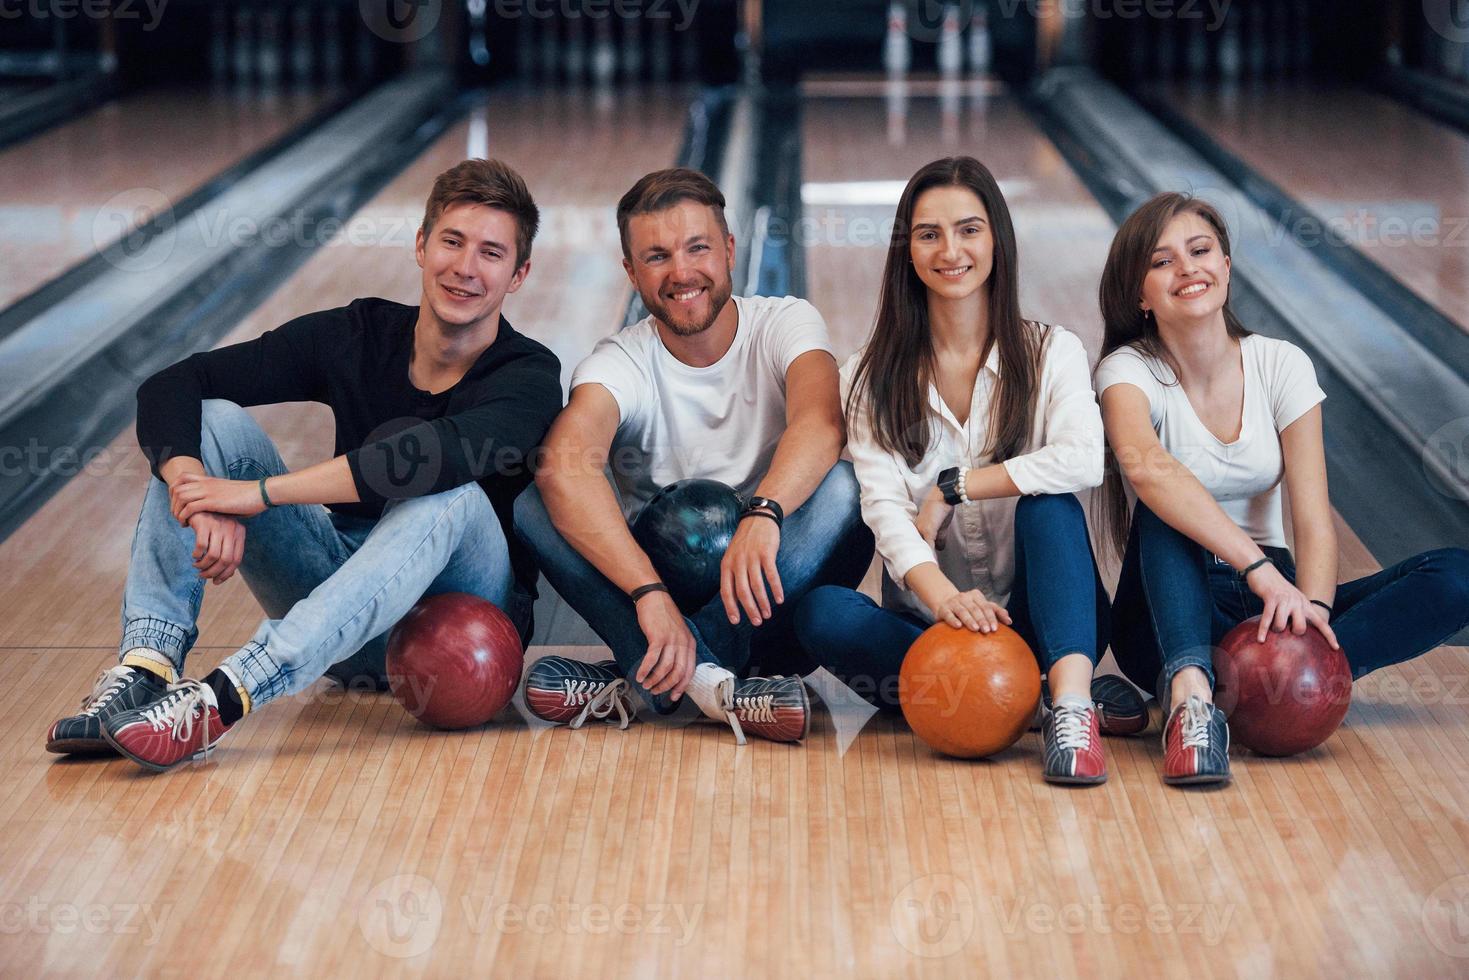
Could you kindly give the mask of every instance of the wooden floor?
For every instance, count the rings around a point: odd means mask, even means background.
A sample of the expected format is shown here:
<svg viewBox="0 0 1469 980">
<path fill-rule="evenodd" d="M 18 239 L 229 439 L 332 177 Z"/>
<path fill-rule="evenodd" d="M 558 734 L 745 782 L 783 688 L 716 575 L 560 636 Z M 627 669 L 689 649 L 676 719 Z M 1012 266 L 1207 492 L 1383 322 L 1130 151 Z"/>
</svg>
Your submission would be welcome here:
<svg viewBox="0 0 1469 980">
<path fill-rule="evenodd" d="M 1166 92 L 1172 106 L 1203 128 L 1226 149 L 1310 209 L 1351 244 L 1464 329 L 1469 332 L 1469 137 L 1387 96 L 1363 89 L 1286 81 L 1232 86 L 1176 85 Z M 1320 240 L 1315 228 L 1301 228 L 1309 240 Z"/>
<path fill-rule="evenodd" d="M 1064 791 L 1041 782 L 1038 735 L 986 762 L 937 758 L 899 723 L 874 718 L 849 742 L 857 717 L 818 710 L 806 745 L 736 744 L 716 725 L 542 730 L 511 709 L 485 729 L 455 735 L 425 731 L 386 696 L 339 692 L 321 683 L 242 722 L 209 761 L 156 777 L 118 760 L 56 760 L 41 749 L 46 724 L 72 707 L 112 656 L 130 533 L 145 474 L 129 433 L 101 465 L 77 478 L 0 548 L 0 889 L 0 976 L 200 975 L 811 976 L 1438 976 L 1469 973 L 1469 788 L 1459 776 L 1469 755 L 1469 654 L 1448 648 L 1358 684 L 1346 726 L 1322 748 L 1292 761 L 1236 755 L 1234 785 L 1216 792 L 1171 791 L 1160 784 L 1157 736 L 1108 742 L 1112 779 L 1102 788 Z M 681 103 L 625 97 L 600 112 L 550 93 L 503 107 L 451 133 L 368 205 L 386 223 L 418 215 L 429 179 L 481 141 L 529 174 L 548 223 L 530 281 L 506 312 L 568 357 L 618 321 L 626 294 L 612 243 L 549 233 L 558 221 L 599 220 L 634 177 L 674 157 Z M 1076 328 L 1096 350 L 1092 289 L 1111 228 L 1049 147 L 1004 98 L 964 110 L 952 143 L 928 126 L 933 102 L 916 103 L 902 143 L 888 146 L 884 101 L 848 99 L 806 108 L 806 180 L 902 180 L 922 161 L 959 149 L 980 154 L 1007 184 L 1026 251 L 1026 309 Z M 364 291 L 413 300 L 417 270 L 401 250 L 327 248 L 241 326 L 232 340 Z M 208 595 L 193 670 L 201 674 L 250 635 L 260 613 L 238 579 Z M 845 298 L 826 283 L 844 266 L 817 240 L 808 251 L 813 292 L 843 345 L 861 341 L 874 276 L 856 271 Z M 284 405 L 258 412 L 293 464 L 330 450 L 325 412 Z M 1366 572 L 1371 560 L 1344 528 L 1344 575 Z M 872 253 L 847 258 L 866 270 Z M 1041 289 L 1049 273 L 1067 286 Z"/>
</svg>

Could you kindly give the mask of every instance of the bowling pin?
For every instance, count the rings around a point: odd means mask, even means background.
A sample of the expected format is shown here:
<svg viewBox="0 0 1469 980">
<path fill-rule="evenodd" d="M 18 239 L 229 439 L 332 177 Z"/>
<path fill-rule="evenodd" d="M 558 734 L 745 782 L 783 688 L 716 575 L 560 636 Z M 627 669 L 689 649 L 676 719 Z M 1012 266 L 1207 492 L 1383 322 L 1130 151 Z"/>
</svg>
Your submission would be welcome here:
<svg viewBox="0 0 1469 980">
<path fill-rule="evenodd" d="M 977 8 L 972 16 L 968 40 L 968 56 L 970 73 L 979 76 L 987 75 L 990 71 L 992 59 L 992 40 L 989 29 L 987 11 Z"/>
<path fill-rule="evenodd" d="M 312 31 L 312 10 L 309 6 L 301 5 L 292 10 L 291 69 L 293 80 L 298 87 L 310 86 L 314 67 L 314 59 Z"/>
<path fill-rule="evenodd" d="M 904 4 L 895 0 L 889 4 L 886 35 L 884 45 L 884 67 L 889 75 L 905 75 L 911 66 L 911 52 L 910 39 L 907 32 L 907 16 Z"/>
<path fill-rule="evenodd" d="M 956 77 L 962 69 L 963 57 L 959 8 L 956 3 L 949 3 L 945 6 L 941 24 L 937 55 L 938 66 L 941 74 L 945 77 Z"/>
<path fill-rule="evenodd" d="M 1206 77 L 1208 69 L 1208 49 L 1203 26 L 1190 24 L 1186 27 L 1187 33 L 1186 70 L 1189 81 L 1198 82 Z"/>
<path fill-rule="evenodd" d="M 211 8 L 210 33 L 210 71 L 212 81 L 217 85 L 227 81 L 230 73 L 229 39 L 229 19 L 224 4 L 217 4 Z"/>
<path fill-rule="evenodd" d="M 283 70 L 283 62 L 281 40 L 282 17 L 280 9 L 269 7 L 260 12 L 259 23 L 259 39 L 256 49 L 256 74 L 262 86 L 268 89 L 276 88 L 279 84 Z"/>
<path fill-rule="evenodd" d="M 540 78 L 548 81 L 554 79 L 561 69 L 562 55 L 560 41 L 560 33 L 561 23 L 552 16 L 548 16 L 542 21 L 537 14 L 541 36 Z"/>
<path fill-rule="evenodd" d="M 650 24 L 652 37 L 650 62 L 652 78 L 656 82 L 666 82 L 672 74 L 671 27 L 668 18 L 650 18 Z"/>
<path fill-rule="evenodd" d="M 617 51 L 613 39 L 611 22 L 606 16 L 595 22 L 593 43 L 591 57 L 591 73 L 594 83 L 601 89 L 605 89 L 614 79 L 617 67 Z"/>
<path fill-rule="evenodd" d="M 621 68 L 623 77 L 628 80 L 637 80 L 641 78 L 643 69 L 643 52 L 640 34 L 641 17 L 626 17 L 622 19 Z"/>
<path fill-rule="evenodd" d="M 467 0 L 466 8 L 469 15 L 468 40 L 471 62 L 482 68 L 490 64 L 490 53 L 487 41 L 487 0 Z"/>
<path fill-rule="evenodd" d="M 1218 64 L 1220 77 L 1227 82 L 1237 81 L 1241 73 L 1242 61 L 1240 30 L 1241 26 L 1239 18 L 1233 10 L 1227 16 L 1218 50 Z"/>
<path fill-rule="evenodd" d="M 328 5 L 323 12 L 322 27 L 323 38 L 322 55 L 323 74 L 328 84 L 333 85 L 340 84 L 343 76 L 343 64 L 344 60 L 341 39 L 340 13 L 335 5 Z"/>
<path fill-rule="evenodd" d="M 580 10 L 575 10 L 567 20 L 567 35 L 564 56 L 565 79 L 572 84 L 579 84 L 583 81 L 587 65 L 587 47 L 585 33 L 585 17 Z"/>
<path fill-rule="evenodd" d="M 249 85 L 253 79 L 254 57 L 254 10 L 248 6 L 241 6 L 234 11 L 235 27 L 233 41 L 233 72 L 234 80 L 237 85 Z"/>
</svg>

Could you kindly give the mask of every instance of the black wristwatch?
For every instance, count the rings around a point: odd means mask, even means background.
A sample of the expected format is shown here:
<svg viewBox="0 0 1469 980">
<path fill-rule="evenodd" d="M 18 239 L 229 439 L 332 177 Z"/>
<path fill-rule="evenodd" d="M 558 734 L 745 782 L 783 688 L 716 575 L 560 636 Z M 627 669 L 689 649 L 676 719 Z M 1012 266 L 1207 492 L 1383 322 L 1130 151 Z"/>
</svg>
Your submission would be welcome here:
<svg viewBox="0 0 1469 980">
<path fill-rule="evenodd" d="M 779 503 L 770 498 L 759 496 L 752 496 L 748 501 L 741 515 L 741 519 L 748 516 L 765 516 L 773 518 L 778 527 L 782 527 L 784 516 L 783 509 Z"/>
<path fill-rule="evenodd" d="M 941 492 L 946 503 L 956 506 L 963 502 L 958 491 L 958 484 L 961 471 L 959 467 L 951 467 L 940 472 L 937 481 L 937 487 Z"/>
</svg>

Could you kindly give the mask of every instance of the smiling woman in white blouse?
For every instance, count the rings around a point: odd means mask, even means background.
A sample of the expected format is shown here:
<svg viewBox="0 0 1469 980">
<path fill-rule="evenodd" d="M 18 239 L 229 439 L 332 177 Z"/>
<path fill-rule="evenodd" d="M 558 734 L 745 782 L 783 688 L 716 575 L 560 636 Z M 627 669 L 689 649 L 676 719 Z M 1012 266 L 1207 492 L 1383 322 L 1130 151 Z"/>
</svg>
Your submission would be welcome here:
<svg viewBox="0 0 1469 980">
<path fill-rule="evenodd" d="M 1107 597 L 1097 573 L 1082 509 L 1073 494 L 1102 480 L 1103 434 L 1083 344 L 1067 330 L 1022 319 L 1019 311 L 1016 243 L 1008 208 L 992 174 L 973 157 L 953 157 L 926 165 L 910 180 L 900 199 L 872 338 L 841 370 L 850 451 L 861 488 L 862 517 L 872 530 L 885 568 L 882 605 L 853 590 L 826 586 L 811 593 L 797 610 L 797 633 L 810 656 L 880 708 L 897 709 L 897 675 L 910 644 L 935 620 L 983 633 L 1010 624 L 1028 641 L 1048 679 L 1054 706 L 1045 719 L 1045 779 L 1068 783 L 1100 783 L 1107 777 L 1100 731 L 1134 732 L 1147 723 L 1139 695 L 1118 678 L 1093 689 L 1093 668 L 1107 641 Z"/>
<path fill-rule="evenodd" d="M 1164 781 L 1174 784 L 1218 783 L 1229 779 L 1228 730 L 1224 714 L 1213 706 L 1213 645 L 1244 619 L 1259 615 L 1259 639 L 1269 630 L 1316 631 L 1344 652 L 1355 678 L 1434 648 L 1469 623 L 1469 551 L 1448 547 L 1417 555 L 1371 576 L 1338 585 L 1337 544 L 1328 493 L 1320 404 L 1325 398 L 1307 353 L 1288 342 L 1253 334 L 1232 313 L 1228 301 L 1232 270 L 1229 231 L 1213 206 L 1183 194 L 1166 192 L 1146 202 L 1121 225 L 1112 245 L 1099 292 L 1106 333 L 1096 376 L 1109 441 L 1119 463 L 1101 495 L 1109 545 L 1124 555 L 1113 611 L 1113 651 L 1122 670 L 1138 685 L 1156 689 L 1165 709 Z M 1281 483 L 1288 486 L 1296 554 L 1286 548 Z"/>
</svg>

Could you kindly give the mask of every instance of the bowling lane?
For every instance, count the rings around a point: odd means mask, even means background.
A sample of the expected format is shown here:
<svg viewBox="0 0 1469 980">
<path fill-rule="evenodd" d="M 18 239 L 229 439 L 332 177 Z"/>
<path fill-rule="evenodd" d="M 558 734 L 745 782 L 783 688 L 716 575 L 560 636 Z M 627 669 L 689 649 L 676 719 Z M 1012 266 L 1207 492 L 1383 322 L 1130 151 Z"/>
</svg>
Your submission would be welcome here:
<svg viewBox="0 0 1469 980">
<path fill-rule="evenodd" d="M 1223 87 L 1178 85 L 1157 91 L 1176 110 L 1207 131 L 1221 145 L 1320 216 L 1351 243 L 1462 328 L 1469 332 L 1469 138 L 1391 99 L 1365 90 L 1296 82 L 1273 82 Z"/>
<path fill-rule="evenodd" d="M 220 172 L 288 132 L 335 97 L 335 90 L 268 93 L 222 90 L 212 92 L 155 90 L 112 102 L 0 152 L 0 308 L 11 303 L 117 239 L 138 224 L 139 206 L 176 202 Z"/>
<path fill-rule="evenodd" d="M 269 787 L 282 777 L 289 787 L 319 744 L 323 718 L 343 733 L 339 748 L 355 754 L 342 786 L 364 773 L 345 818 L 352 823 L 373 774 L 394 772 L 411 781 L 424 740 L 410 737 L 366 752 L 379 731 L 412 726 L 390 698 L 301 697 L 274 704 L 232 739 L 228 791 L 194 789 L 217 800 L 212 810 L 192 792 L 144 820 L 128 823 L 127 810 L 152 791 L 112 785 L 90 793 L 87 788 L 133 775 L 124 762 L 80 766 L 52 765 L 39 741 L 50 719 L 74 706 L 100 668 L 113 659 L 130 539 L 147 473 L 130 429 L 0 547 L 0 609 L 0 736 L 12 750 L 0 754 L 0 819 L 38 820 L 0 843 L 0 864 L 15 887 L 57 899 L 85 892 L 103 903 L 152 900 L 188 907 L 219 888 L 233 896 L 220 913 L 178 928 L 222 957 L 252 955 L 255 936 L 310 937 L 324 949 L 318 963 L 339 962 L 356 933 L 353 897 L 393 871 L 377 863 L 401 860 L 406 843 L 395 829 L 390 839 L 378 834 L 366 857 L 357 843 L 343 862 L 346 874 L 312 873 L 337 846 L 325 840 L 333 820 L 280 823 L 248 799 L 264 800 L 274 815 L 292 793 L 271 797 Z M 568 370 L 597 338 L 619 327 L 628 297 L 614 220 L 615 201 L 637 177 L 676 159 L 690 93 L 671 89 L 604 93 L 595 103 L 576 91 L 500 93 L 411 164 L 352 219 L 353 238 L 325 246 L 222 342 L 243 341 L 307 311 L 340 305 L 365 294 L 416 303 L 421 286 L 411 247 L 433 176 L 468 156 L 493 154 L 525 174 L 542 212 L 530 279 L 507 303 L 506 314 L 519 328 L 554 347 Z M 191 672 L 200 675 L 249 638 L 262 614 L 239 576 L 222 586 L 208 585 Z M 30 944 L 13 966 L 26 972 L 85 972 L 110 953 L 133 965 L 125 972 L 156 972 L 171 944 L 145 949 L 114 936 L 81 945 Z M 323 406 L 291 404 L 255 410 L 293 467 L 325 458 L 332 449 L 330 414 Z M 47 842 L 67 824 L 86 824 L 94 857 L 72 878 Z M 279 864 L 311 888 L 266 884 L 245 870 Z M 465 874 L 494 874 L 492 863 L 467 867 Z M 335 798 L 322 812 L 341 815 L 344 802 Z M 229 846 L 192 846 L 206 837 Z"/>
<path fill-rule="evenodd" d="M 983 81 L 933 84 L 835 81 L 808 83 L 803 108 L 803 197 L 809 238 L 806 251 L 811 299 L 826 314 L 841 360 L 863 344 L 870 334 L 893 215 L 902 186 L 921 165 L 957 153 L 976 156 L 994 172 L 1013 212 L 1021 260 L 1021 298 L 1025 316 L 1067 327 L 1082 337 L 1094 361 L 1101 344 L 1101 322 L 1096 300 L 1097 285 L 1114 226 L 1047 139 L 1031 123 L 1015 99 Z"/>
</svg>

